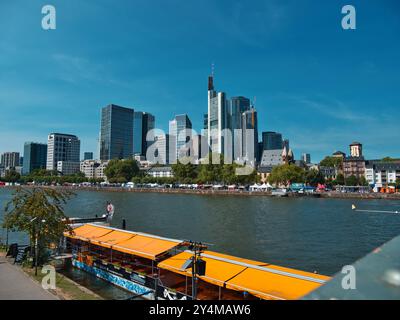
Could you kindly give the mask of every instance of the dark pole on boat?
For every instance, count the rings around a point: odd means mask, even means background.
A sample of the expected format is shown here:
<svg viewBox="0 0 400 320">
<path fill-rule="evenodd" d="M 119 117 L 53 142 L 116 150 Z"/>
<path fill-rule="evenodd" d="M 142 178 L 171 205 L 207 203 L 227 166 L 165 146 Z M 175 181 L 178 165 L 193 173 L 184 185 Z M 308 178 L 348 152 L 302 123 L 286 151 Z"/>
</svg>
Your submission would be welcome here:
<svg viewBox="0 0 400 320">
<path fill-rule="evenodd" d="M 126 230 L 126 221 L 124 218 L 122 221 L 122 229 L 125 230 Z"/>
<path fill-rule="evenodd" d="M 192 258 L 192 296 L 193 300 L 196 300 L 197 290 L 197 281 L 196 272 L 197 254 L 197 246 L 195 242 L 194 244 L 194 255 Z"/>
</svg>

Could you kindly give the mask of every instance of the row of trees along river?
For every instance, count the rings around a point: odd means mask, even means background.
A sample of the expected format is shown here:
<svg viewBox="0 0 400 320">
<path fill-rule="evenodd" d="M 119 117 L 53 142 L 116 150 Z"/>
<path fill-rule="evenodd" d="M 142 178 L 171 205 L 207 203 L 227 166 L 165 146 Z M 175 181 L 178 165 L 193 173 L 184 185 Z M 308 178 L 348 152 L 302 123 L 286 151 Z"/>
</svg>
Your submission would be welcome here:
<svg viewBox="0 0 400 320">
<path fill-rule="evenodd" d="M 104 172 L 110 183 L 124 183 L 128 182 L 141 183 L 181 183 L 190 184 L 194 183 L 205 184 L 213 183 L 234 184 L 251 184 L 260 182 L 260 177 L 254 169 L 249 175 L 236 175 L 236 169 L 242 167 L 237 164 L 223 164 L 222 157 L 220 157 L 220 163 L 214 164 L 210 163 L 206 164 L 195 165 L 190 163 L 184 164 L 179 162 L 172 165 L 173 177 L 156 178 L 148 175 L 145 170 L 140 170 L 137 162 L 133 159 L 125 160 L 111 160 L 106 168 Z M 320 183 L 325 183 L 329 185 L 369 185 L 364 177 L 359 178 L 352 176 L 345 179 L 342 174 L 338 174 L 336 179 L 325 179 L 322 173 L 314 169 L 306 170 L 293 164 L 284 164 L 273 168 L 268 178 L 268 183 L 279 185 L 287 185 L 290 183 L 305 183 L 309 185 L 315 186 Z M 80 172 L 73 175 L 61 175 L 56 171 L 48 171 L 44 169 L 38 169 L 27 175 L 22 176 L 13 170 L 9 170 L 5 176 L 1 180 L 5 182 L 17 182 L 25 184 L 31 182 L 50 184 L 81 183 L 85 182 L 94 183 L 98 183 L 103 182 L 103 179 L 90 179 L 86 177 Z M 334 167 L 338 168 L 342 165 L 339 158 L 328 157 L 321 161 L 321 166 Z M 395 184 L 400 187 L 400 180 Z"/>
</svg>

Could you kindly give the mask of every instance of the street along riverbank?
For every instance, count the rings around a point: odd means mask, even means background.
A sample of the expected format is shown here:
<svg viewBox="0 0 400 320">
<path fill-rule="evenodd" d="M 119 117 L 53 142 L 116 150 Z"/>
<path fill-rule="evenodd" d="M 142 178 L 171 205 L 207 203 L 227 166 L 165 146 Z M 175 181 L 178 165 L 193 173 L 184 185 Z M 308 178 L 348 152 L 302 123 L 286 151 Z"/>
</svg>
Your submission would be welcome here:
<svg viewBox="0 0 400 320">
<path fill-rule="evenodd" d="M 86 186 L 51 186 L 48 188 L 59 188 L 71 190 L 97 191 L 106 192 L 151 193 L 174 194 L 204 195 L 227 196 L 240 196 L 247 197 L 245 196 L 266 197 L 274 197 L 270 191 L 257 191 L 235 190 L 196 189 L 166 188 L 128 188 L 120 187 Z M 341 192 L 332 191 L 330 192 L 321 192 L 308 194 L 288 193 L 288 197 L 310 197 L 321 198 L 344 199 L 377 199 L 400 200 L 400 193 L 389 194 L 387 193 L 371 193 Z M 16 187 L 7 187 L 12 188 Z"/>
</svg>

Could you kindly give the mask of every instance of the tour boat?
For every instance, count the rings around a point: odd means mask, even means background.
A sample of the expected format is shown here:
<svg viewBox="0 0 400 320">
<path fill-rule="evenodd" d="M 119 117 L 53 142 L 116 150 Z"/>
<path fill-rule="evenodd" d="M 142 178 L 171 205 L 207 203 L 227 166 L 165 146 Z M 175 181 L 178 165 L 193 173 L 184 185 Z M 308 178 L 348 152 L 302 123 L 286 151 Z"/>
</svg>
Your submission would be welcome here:
<svg viewBox="0 0 400 320">
<path fill-rule="evenodd" d="M 135 297 L 141 297 L 146 299 L 175 300 L 251 300 L 256 299 L 275 300 L 298 299 L 319 287 L 331 278 L 325 276 L 287 268 L 210 251 L 203 246 L 202 250 L 193 252 L 192 242 L 161 237 L 144 233 L 128 231 L 100 225 L 88 223 L 75 228 L 70 232 L 65 232 L 66 247 L 72 255 L 72 265 L 133 293 Z M 193 272 L 190 261 L 202 262 L 203 269 L 196 268 L 199 272 Z"/>
</svg>

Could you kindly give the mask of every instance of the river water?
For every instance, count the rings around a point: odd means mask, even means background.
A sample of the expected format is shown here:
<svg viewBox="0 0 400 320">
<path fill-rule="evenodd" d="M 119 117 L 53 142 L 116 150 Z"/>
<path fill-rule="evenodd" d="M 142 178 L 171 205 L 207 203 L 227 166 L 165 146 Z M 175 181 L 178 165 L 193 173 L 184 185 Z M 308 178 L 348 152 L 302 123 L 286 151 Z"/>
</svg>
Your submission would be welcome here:
<svg viewBox="0 0 400 320">
<path fill-rule="evenodd" d="M 392 238 L 400 234 L 400 214 L 366 213 L 351 211 L 351 204 L 356 204 L 359 208 L 381 210 L 400 210 L 400 201 L 386 200 L 364 200 L 303 198 L 283 198 L 210 195 L 108 192 L 77 191 L 75 196 L 65 207 L 66 215 L 73 217 L 92 217 L 96 214 L 100 216 L 104 213 L 106 201 L 111 201 L 116 208 L 112 226 L 121 227 L 123 218 L 127 223 L 127 229 L 179 239 L 203 241 L 211 244 L 210 250 L 256 260 L 323 274 L 331 275 L 341 270 L 342 266 L 352 263 Z M 0 204 L 1 208 L 11 197 L 10 190 L 0 188 Z M 21 239 L 21 235 L 11 235 L 10 239 Z M 4 238 L 6 232 L 2 231 L 0 237 Z M 0 210 L 0 222 L 4 214 Z"/>
</svg>

